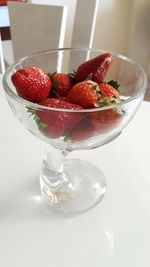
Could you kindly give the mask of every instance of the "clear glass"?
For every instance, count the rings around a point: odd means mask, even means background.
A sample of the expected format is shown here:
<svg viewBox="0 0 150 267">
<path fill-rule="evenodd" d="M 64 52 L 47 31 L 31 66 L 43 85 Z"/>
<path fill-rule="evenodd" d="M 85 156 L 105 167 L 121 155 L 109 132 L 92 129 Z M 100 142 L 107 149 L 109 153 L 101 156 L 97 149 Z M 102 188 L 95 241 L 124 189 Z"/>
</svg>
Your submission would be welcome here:
<svg viewBox="0 0 150 267">
<path fill-rule="evenodd" d="M 104 176 L 97 166 L 95 166 L 89 162 L 76 159 L 67 159 L 67 154 L 75 150 L 80 150 L 84 149 L 89 150 L 103 145 L 111 141 L 118 136 L 134 116 L 142 101 L 147 87 L 147 78 L 142 68 L 134 61 L 126 57 L 112 53 L 113 55 L 113 64 L 105 80 L 119 80 L 121 84 L 120 91 L 121 96 L 124 101 L 120 103 L 105 107 L 78 111 L 50 108 L 29 102 L 19 97 L 11 81 L 11 77 L 14 72 L 26 66 L 37 66 L 43 69 L 46 73 L 55 71 L 69 73 L 85 60 L 96 57 L 98 55 L 108 51 L 97 49 L 95 50 L 91 49 L 60 49 L 40 52 L 26 57 L 12 64 L 6 71 L 3 78 L 3 85 L 6 93 L 7 99 L 12 111 L 19 120 L 31 133 L 44 141 L 47 145 L 43 160 L 40 177 L 40 183 L 42 195 L 53 209 L 61 212 L 72 213 L 82 212 L 91 208 L 101 201 L 106 191 L 106 181 Z M 75 121 L 74 125 L 71 125 L 67 132 L 59 134 L 53 131 L 53 122 L 49 127 L 43 128 L 39 128 L 35 119 L 34 114 L 38 114 L 40 118 L 46 117 L 50 122 L 59 116 L 69 116 Z M 106 122 L 100 120 L 104 113 L 112 112 L 114 108 L 121 112 L 115 123 L 108 119 Z"/>
</svg>

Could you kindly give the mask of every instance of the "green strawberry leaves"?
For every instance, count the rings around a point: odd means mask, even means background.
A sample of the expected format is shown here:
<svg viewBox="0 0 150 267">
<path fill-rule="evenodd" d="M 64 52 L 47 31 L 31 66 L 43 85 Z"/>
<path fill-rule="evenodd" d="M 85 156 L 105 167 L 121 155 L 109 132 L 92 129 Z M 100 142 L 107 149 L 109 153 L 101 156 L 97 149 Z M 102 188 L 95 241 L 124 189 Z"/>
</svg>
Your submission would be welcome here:
<svg viewBox="0 0 150 267">
<path fill-rule="evenodd" d="M 36 110 L 28 107 L 27 109 L 27 113 L 29 113 L 29 117 L 32 117 L 34 121 L 35 121 L 37 125 L 39 130 L 41 130 L 45 128 L 46 127 L 48 126 L 42 122 L 38 116 Z"/>
<path fill-rule="evenodd" d="M 118 90 L 121 84 L 120 83 L 118 80 L 110 80 L 107 84 L 111 85 L 111 86 L 119 91 L 120 90 Z"/>
</svg>

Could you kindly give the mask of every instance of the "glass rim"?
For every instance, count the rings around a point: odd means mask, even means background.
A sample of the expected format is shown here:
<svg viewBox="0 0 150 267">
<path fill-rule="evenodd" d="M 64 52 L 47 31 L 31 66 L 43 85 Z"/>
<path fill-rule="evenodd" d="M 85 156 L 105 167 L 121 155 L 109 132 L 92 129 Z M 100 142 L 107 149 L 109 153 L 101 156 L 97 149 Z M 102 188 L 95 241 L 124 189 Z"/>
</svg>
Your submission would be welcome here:
<svg viewBox="0 0 150 267">
<path fill-rule="evenodd" d="M 105 110 L 113 108 L 117 108 L 136 99 L 146 91 L 148 82 L 147 76 L 144 70 L 140 65 L 140 64 L 126 56 L 117 53 L 102 49 L 98 48 L 87 48 L 75 47 L 73 48 L 63 48 L 53 49 L 36 52 L 17 60 L 12 64 L 8 67 L 3 76 L 2 82 L 5 92 L 16 101 L 31 109 L 46 110 L 56 111 L 67 112 L 79 112 L 77 113 L 86 112 L 96 112 L 100 110 Z M 46 54 L 51 52 L 53 53 L 60 51 L 87 51 L 94 52 L 107 53 L 111 53 L 113 57 L 117 57 L 121 59 L 130 63 L 131 64 L 136 66 L 141 72 L 143 79 L 142 84 L 138 90 L 137 94 L 128 98 L 122 102 L 122 101 L 118 103 L 114 103 L 110 105 L 102 107 L 98 107 L 89 109 L 83 109 L 79 110 L 67 109 L 54 108 L 45 106 L 35 103 L 29 101 L 17 95 L 11 88 L 8 83 L 7 78 L 10 73 L 13 69 L 16 66 L 25 60 L 36 56 L 40 54 Z"/>
</svg>

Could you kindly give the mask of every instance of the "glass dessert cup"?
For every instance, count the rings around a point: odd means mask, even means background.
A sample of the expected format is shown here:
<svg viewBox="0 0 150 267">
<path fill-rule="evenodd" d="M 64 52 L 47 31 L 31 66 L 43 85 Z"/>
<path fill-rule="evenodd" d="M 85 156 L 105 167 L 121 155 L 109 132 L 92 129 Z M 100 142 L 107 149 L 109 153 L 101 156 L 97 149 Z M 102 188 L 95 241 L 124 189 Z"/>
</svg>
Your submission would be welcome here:
<svg viewBox="0 0 150 267">
<path fill-rule="evenodd" d="M 120 94 L 123 101 L 119 103 L 99 108 L 79 110 L 70 110 L 51 108 L 30 102 L 18 96 L 14 87 L 11 81 L 11 77 L 14 72 L 27 66 L 34 66 L 42 68 L 46 73 L 55 71 L 59 72 L 70 73 L 86 60 L 107 52 L 99 49 L 75 49 L 61 49 L 39 52 L 17 61 L 8 68 L 5 73 L 3 79 L 3 85 L 6 93 L 7 99 L 12 111 L 19 120 L 32 134 L 41 139 L 47 144 L 43 160 L 40 177 L 40 183 L 42 195 L 53 209 L 65 213 L 79 213 L 87 210 L 93 207 L 101 201 L 106 191 L 106 181 L 104 176 L 98 167 L 87 161 L 76 159 L 67 159 L 67 154 L 75 150 L 88 150 L 99 147 L 109 142 L 118 136 L 130 121 L 136 113 L 143 99 L 147 86 L 147 79 L 143 70 L 137 63 L 126 57 L 112 53 L 113 57 L 113 64 L 105 80 L 119 80 L 120 84 Z M 67 131 L 59 133 L 54 128 L 54 122 L 57 118 L 69 116 L 75 123 L 70 125 Z M 45 127 L 39 127 L 38 121 L 39 119 L 48 125 Z M 112 113 L 118 115 L 112 120 Z"/>
</svg>

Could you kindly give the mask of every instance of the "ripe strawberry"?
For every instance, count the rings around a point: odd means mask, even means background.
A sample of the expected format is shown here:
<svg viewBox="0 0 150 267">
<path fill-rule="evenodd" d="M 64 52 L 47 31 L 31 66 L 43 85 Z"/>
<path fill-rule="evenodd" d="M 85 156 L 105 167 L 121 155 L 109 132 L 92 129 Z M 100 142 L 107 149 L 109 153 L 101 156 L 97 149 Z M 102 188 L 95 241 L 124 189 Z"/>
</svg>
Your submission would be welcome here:
<svg viewBox="0 0 150 267">
<path fill-rule="evenodd" d="M 61 136 L 72 129 L 83 117 L 83 113 L 81 112 L 76 112 L 77 109 L 78 110 L 82 110 L 83 108 L 78 105 L 69 103 L 61 99 L 55 98 L 49 98 L 39 104 L 41 105 L 56 109 L 55 110 L 39 110 L 37 111 L 35 119 L 38 125 L 40 130 L 47 136 L 52 138 L 56 138 Z M 56 110 L 58 109 L 63 109 L 74 110 L 75 112 L 64 111 Z"/>
<path fill-rule="evenodd" d="M 98 83 L 102 83 L 108 71 L 112 64 L 112 56 L 110 53 L 106 53 L 98 56 L 85 62 L 78 66 L 76 73 L 76 81 L 79 82 L 83 81 L 87 79 L 89 75 L 91 76 L 90 79 Z"/>
<path fill-rule="evenodd" d="M 101 90 L 100 98 L 111 97 L 115 97 L 113 98 L 119 99 L 119 94 L 118 90 L 113 87 L 110 85 L 106 83 L 102 83 L 104 84 L 99 84 L 100 92 Z"/>
<path fill-rule="evenodd" d="M 65 96 L 63 97 L 67 96 L 72 86 L 72 82 L 71 79 L 68 74 L 61 73 L 57 73 L 57 72 L 51 75 L 52 83 L 52 88 L 53 92 L 56 96 L 60 97 Z"/>
<path fill-rule="evenodd" d="M 84 141 L 96 135 L 96 132 L 91 122 L 87 116 L 81 120 L 71 131 L 67 133 L 67 138 L 72 140 L 75 141 Z"/>
<path fill-rule="evenodd" d="M 99 88 L 97 84 L 97 83 L 90 81 L 86 81 L 75 84 L 71 89 L 69 94 L 67 98 L 68 102 L 80 105 L 81 106 L 84 108 L 93 108 L 95 103 L 99 100 Z"/>
<path fill-rule="evenodd" d="M 114 129 L 122 119 L 123 113 L 122 114 L 118 112 L 115 108 L 110 108 L 110 109 L 95 111 L 97 112 L 91 112 L 90 116 L 91 120 L 91 122 L 93 125 L 95 129 L 98 133 L 102 133 L 102 134 Z"/>
<path fill-rule="evenodd" d="M 117 80 L 111 80 L 108 82 L 106 83 L 112 86 L 112 87 L 118 90 L 119 90 L 120 85 L 121 85 L 119 81 Z"/>
<path fill-rule="evenodd" d="M 12 82 L 16 88 L 18 95 L 23 98 L 29 101 L 33 102 L 38 103 L 46 99 L 51 89 L 51 81 L 47 74 L 44 73 L 40 68 L 34 67 L 26 67 L 24 68 L 19 70 L 14 73 L 11 78 Z"/>
<path fill-rule="evenodd" d="M 96 111 L 98 112 L 93 112 L 90 114 L 91 118 L 91 121 L 95 129 L 98 133 L 106 133 L 106 132 L 114 129 L 123 118 L 123 116 L 125 113 L 125 112 L 121 107 L 117 107 L 113 108 L 109 107 L 111 108 L 103 110 Z M 110 106 L 113 104 L 116 104 L 121 102 L 119 91 L 109 84 L 105 83 L 101 84 L 99 84 L 100 91 L 101 91 L 99 100 L 96 104 L 95 107 L 99 107 Z M 120 86 L 118 82 L 113 80 L 109 82 L 112 84 L 115 84 L 116 88 L 118 88 Z"/>
</svg>

